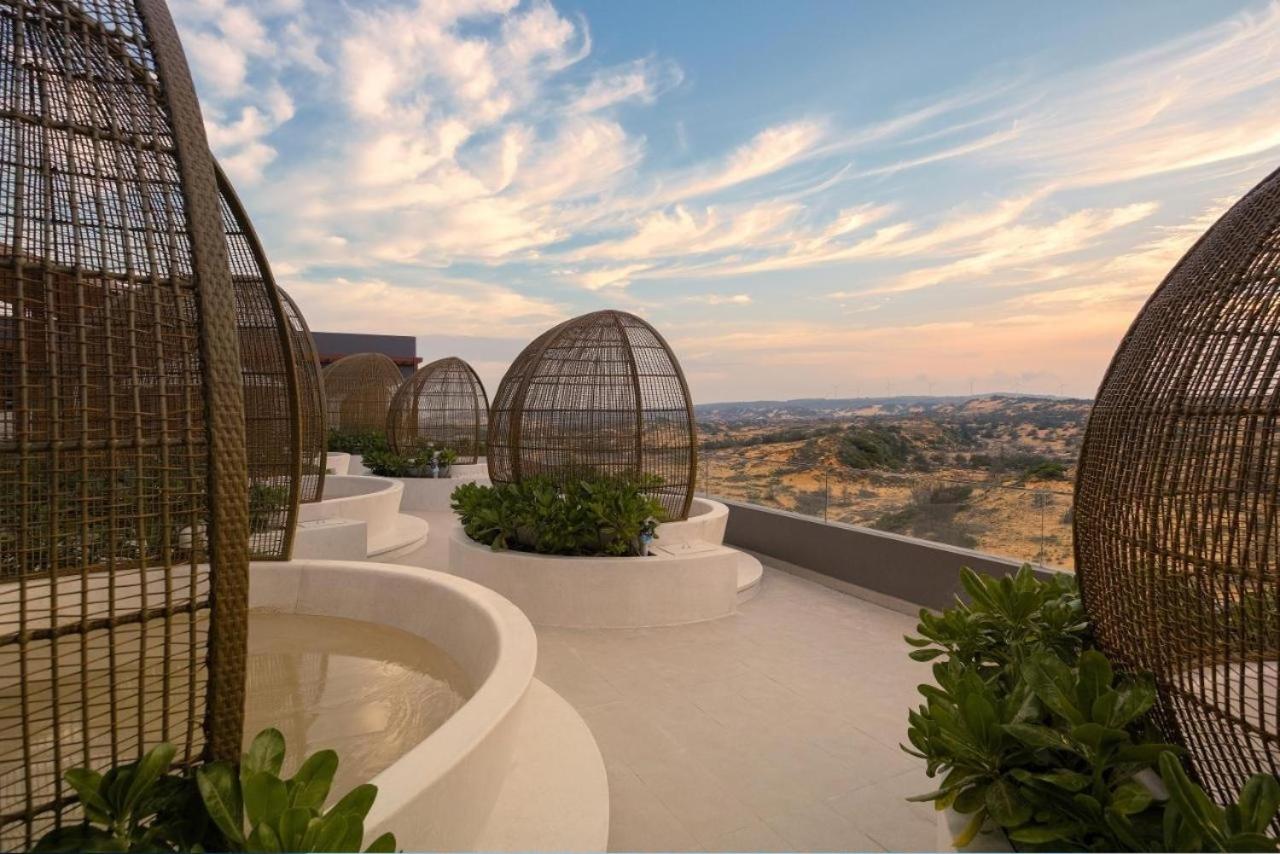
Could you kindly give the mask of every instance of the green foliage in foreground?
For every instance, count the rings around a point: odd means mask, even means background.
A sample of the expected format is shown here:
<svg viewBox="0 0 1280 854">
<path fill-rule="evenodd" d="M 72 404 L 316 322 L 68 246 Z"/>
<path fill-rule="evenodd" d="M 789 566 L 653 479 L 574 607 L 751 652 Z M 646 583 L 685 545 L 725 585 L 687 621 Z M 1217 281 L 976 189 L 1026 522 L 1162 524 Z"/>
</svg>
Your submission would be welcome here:
<svg viewBox="0 0 1280 854">
<path fill-rule="evenodd" d="M 371 453 L 390 450 L 386 435 L 379 431 L 358 431 L 330 429 L 327 440 L 327 448 L 329 452 L 354 454 L 363 456 Z"/>
<path fill-rule="evenodd" d="M 654 536 L 656 525 L 666 517 L 662 505 L 643 490 L 654 485 L 626 478 L 606 477 L 583 478 L 560 486 L 548 478 L 534 477 L 512 484 L 481 485 L 472 483 L 463 484 L 453 491 L 452 504 L 470 538 L 498 550 L 509 549 L 548 554 L 590 556 L 620 556 L 640 554 L 642 538 Z"/>
<path fill-rule="evenodd" d="M 325 811 L 324 807 L 339 761 L 334 750 L 321 750 L 306 759 L 292 778 L 279 778 L 285 755 L 285 739 L 277 729 L 266 729 L 258 735 L 239 764 L 212 761 L 180 774 L 169 771 L 176 749 L 166 742 L 151 750 L 137 762 L 118 766 L 103 774 L 83 768 L 68 770 L 64 779 L 78 794 L 86 819 L 82 824 L 60 828 L 43 837 L 33 850 L 39 852 L 101 851 L 105 852 L 202 851 L 285 852 L 358 852 L 364 836 L 363 824 L 378 792 L 372 784 L 359 785 Z M 375 839 L 366 852 L 394 852 L 396 840 L 389 832 Z"/>
<path fill-rule="evenodd" d="M 971 816 L 955 845 L 966 846 L 985 825 L 1001 828 L 1020 850 L 1149 851 L 1275 851 L 1280 842 L 1268 833 L 1280 807 L 1280 784 L 1270 775 L 1255 775 L 1242 790 L 1238 803 L 1219 808 L 1182 770 L 1177 747 L 1158 741 L 1147 717 L 1157 695 L 1149 674 L 1117 675 L 1103 653 L 1089 648 L 1089 636 L 1073 578 L 1064 575 L 1042 582 L 1025 565 L 1015 577 L 998 579 L 963 570 L 962 583 L 971 600 L 935 615 L 922 610 L 918 637 L 907 637 L 915 661 L 933 661 L 934 683 L 919 686 L 926 703 L 909 713 L 908 752 L 926 761 L 928 775 L 942 777 L 938 790 L 912 798 Z M 1157 770 L 1169 795 L 1159 791 Z"/>
</svg>

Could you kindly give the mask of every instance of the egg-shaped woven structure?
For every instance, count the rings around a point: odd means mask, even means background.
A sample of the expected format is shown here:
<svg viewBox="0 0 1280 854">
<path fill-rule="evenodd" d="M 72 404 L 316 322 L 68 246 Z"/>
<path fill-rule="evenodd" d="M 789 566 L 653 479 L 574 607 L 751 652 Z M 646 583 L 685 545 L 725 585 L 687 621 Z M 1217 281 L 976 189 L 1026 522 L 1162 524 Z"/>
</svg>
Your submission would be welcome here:
<svg viewBox="0 0 1280 854">
<path fill-rule="evenodd" d="M 399 453 L 407 453 L 418 444 L 427 443 L 455 450 L 458 464 L 475 464 L 483 454 L 488 424 L 488 397 L 483 385 L 473 368 L 465 361 L 456 357 L 446 357 L 425 365 L 404 381 L 391 402 L 387 422 L 387 436 L 392 449 Z"/>
<path fill-rule="evenodd" d="M 242 727 L 249 534 L 242 384 L 235 299 L 216 176 L 189 72 L 169 12 L 161 0 L 33 1 L 0 3 L 0 340 L 0 674 L 0 849 L 26 849 L 47 829 L 77 821 L 78 805 L 62 774 L 77 765 L 100 768 L 132 759 L 163 740 L 177 746 L 176 762 L 239 757 Z"/>
<path fill-rule="evenodd" d="M 403 379 L 400 370 L 386 354 L 369 352 L 347 355 L 324 368 L 322 375 L 327 411 L 327 423 L 329 430 L 344 433 L 384 433 L 390 404 Z"/>
<path fill-rule="evenodd" d="M 696 478 L 697 443 L 692 401 L 684 374 L 670 346 L 650 324 L 630 313 L 605 309 L 578 317 L 546 331 L 523 350 L 501 381 L 491 407 L 487 449 L 489 476 L 494 483 L 518 482 L 526 476 L 547 476 L 562 483 L 578 477 L 602 475 L 634 478 L 654 484 L 647 490 L 661 501 L 670 519 L 687 518 Z"/>
<path fill-rule="evenodd" d="M 326 466 L 325 461 L 327 434 L 325 397 L 317 349 L 308 324 L 296 303 L 288 293 L 280 289 L 284 309 L 292 335 L 292 356 L 299 385 L 301 426 L 301 461 L 300 502 L 305 503 L 319 501 L 322 495 Z"/>
<path fill-rule="evenodd" d="M 1074 517 L 1076 564 L 1085 604 L 1101 647 L 1125 668 L 1154 672 L 1158 685 L 1157 719 L 1167 736 L 1186 746 L 1193 771 L 1218 801 L 1234 795 L 1250 773 L 1280 771 L 1280 462 L 1280 172 L 1268 177 L 1233 207 L 1192 247 L 1155 291 L 1126 334 L 1101 384 L 1084 437 L 1076 485 Z"/>
<path fill-rule="evenodd" d="M 239 198 L 220 167 L 217 171 L 221 210 L 236 301 L 238 339 L 244 399 L 246 445 L 249 486 L 250 559 L 257 560 L 287 560 L 291 555 L 302 484 L 302 420 L 300 380 L 293 352 L 294 335 L 264 251 Z"/>
</svg>

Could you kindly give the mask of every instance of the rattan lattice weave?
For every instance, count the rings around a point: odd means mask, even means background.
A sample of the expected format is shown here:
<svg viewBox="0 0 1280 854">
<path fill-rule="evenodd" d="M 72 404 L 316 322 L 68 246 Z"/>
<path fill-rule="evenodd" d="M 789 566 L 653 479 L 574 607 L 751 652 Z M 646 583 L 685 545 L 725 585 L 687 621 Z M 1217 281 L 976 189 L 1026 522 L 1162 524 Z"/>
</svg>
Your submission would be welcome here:
<svg viewBox="0 0 1280 854">
<path fill-rule="evenodd" d="M 293 337 L 292 353 L 299 384 L 301 412 L 301 452 L 302 470 L 300 497 L 302 504 L 321 500 L 326 469 L 325 459 L 327 435 L 325 398 L 317 350 L 306 319 L 293 299 L 281 288 L 280 294 Z"/>
<path fill-rule="evenodd" d="M 208 754 L 233 759 L 239 752 L 242 719 L 248 534 L 243 412 L 234 302 L 214 170 L 186 64 L 167 10 L 159 0 L 97 0 L 91 3 L 12 0 L 0 4 L 0 509 L 0 849 L 23 848 L 46 829 L 75 816 L 73 793 L 60 779 L 69 767 L 129 761 L 162 739 L 176 743 L 182 763 Z"/>
<path fill-rule="evenodd" d="M 500 384 L 491 408 L 487 450 L 489 474 L 494 483 L 519 482 L 524 476 L 545 475 L 562 482 L 586 475 L 630 476 L 657 479 L 650 492 L 661 501 L 671 519 L 685 519 L 692 499 L 697 465 L 697 441 L 692 402 L 682 370 L 669 345 L 651 325 L 629 313 L 605 309 L 567 321 L 540 335 L 517 357 Z"/>
<path fill-rule="evenodd" d="M 392 448 L 400 453 L 406 453 L 417 444 L 427 442 L 452 449 L 458 453 L 456 463 L 473 464 L 483 455 L 488 423 L 488 398 L 482 382 L 469 364 L 458 357 L 447 357 L 425 365 L 404 381 L 392 401 L 387 421 L 387 435 Z"/>
<path fill-rule="evenodd" d="M 384 432 L 390 403 L 402 381 L 400 370 L 390 358 L 381 353 L 360 353 L 343 357 L 325 368 L 322 375 L 327 409 L 327 422 L 329 429 L 344 432 Z"/>
<path fill-rule="evenodd" d="M 302 437 L 300 385 L 293 353 L 293 333 L 262 246 L 232 185 L 219 167 L 217 172 L 223 220 L 236 300 L 238 338 L 244 395 L 249 491 L 250 532 L 249 551 L 252 560 L 287 560 L 291 555 L 302 481 Z"/>
<path fill-rule="evenodd" d="M 1158 719 L 1168 736 L 1186 745 L 1194 771 L 1216 799 L 1235 794 L 1251 772 L 1280 772 L 1280 398 L 1280 172 L 1262 182 L 1218 221 L 1173 269 L 1138 316 L 1120 346 L 1100 388 L 1085 435 L 1079 467 L 1074 515 L 1076 563 L 1084 599 L 1100 645 L 1125 667 L 1155 672 L 1159 687 Z"/>
</svg>

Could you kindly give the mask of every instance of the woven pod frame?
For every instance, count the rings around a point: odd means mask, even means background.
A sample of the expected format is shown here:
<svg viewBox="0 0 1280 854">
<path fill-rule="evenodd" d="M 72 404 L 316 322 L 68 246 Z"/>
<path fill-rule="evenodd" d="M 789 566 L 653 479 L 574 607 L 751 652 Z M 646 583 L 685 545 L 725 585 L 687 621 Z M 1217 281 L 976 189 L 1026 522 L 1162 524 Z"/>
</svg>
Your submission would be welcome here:
<svg viewBox="0 0 1280 854">
<path fill-rule="evenodd" d="M 160 0 L 100 0 L 87 9 L 75 3 L 6 2 L 0 10 L 0 219 L 0 568 L 0 849 L 27 847 L 43 832 L 75 817 L 76 801 L 61 776 L 70 767 L 129 761 L 162 739 L 176 744 L 179 762 L 239 756 L 243 710 L 248 532 L 243 409 L 234 299 L 214 168 L 191 80 L 171 18 Z"/>
<path fill-rule="evenodd" d="M 288 293 L 280 289 L 280 295 L 292 335 L 292 351 L 300 396 L 302 474 L 300 481 L 300 501 L 308 504 L 322 499 L 326 471 L 326 444 L 327 440 L 326 405 L 317 348 L 306 320 L 296 303 Z"/>
<path fill-rule="evenodd" d="M 360 353 L 346 356 L 325 367 L 322 376 L 327 409 L 327 422 L 329 429 L 341 432 L 384 432 L 390 404 L 403 379 L 400 370 L 389 357 L 381 353 Z"/>
<path fill-rule="evenodd" d="M 255 560 L 288 560 L 291 556 L 302 486 L 303 437 L 299 369 L 293 352 L 295 335 L 261 243 L 230 181 L 215 163 L 236 304 L 238 340 L 243 387 L 249 484 L 250 559 Z"/>
<path fill-rule="evenodd" d="M 661 483 L 648 491 L 662 503 L 670 519 L 686 519 L 692 499 L 697 467 L 697 436 L 692 401 L 684 375 L 670 346 L 652 326 L 633 314 L 606 309 L 574 318 L 543 333 L 516 358 L 497 390 L 491 407 L 487 449 L 488 470 L 493 483 L 512 483 L 529 476 L 547 476 L 560 482 L 591 475 L 656 477 Z"/>
<path fill-rule="evenodd" d="M 475 464 L 482 455 L 488 426 L 488 398 L 482 382 L 469 364 L 458 357 L 447 357 L 425 365 L 403 382 L 392 400 L 387 419 L 387 436 L 392 449 L 399 453 L 408 453 L 417 443 L 428 442 L 455 450 L 458 455 L 456 462 L 460 464 Z"/>
<path fill-rule="evenodd" d="M 1168 737 L 1186 746 L 1193 772 L 1219 802 L 1234 796 L 1251 773 L 1280 771 L 1280 411 L 1280 174 L 1272 174 L 1229 210 L 1192 248 L 1161 283 L 1126 334 L 1104 378 L 1085 433 L 1076 484 L 1074 518 L 1076 564 L 1084 600 L 1100 646 L 1125 668 L 1154 672 L 1160 692 L 1155 716 Z"/>
</svg>

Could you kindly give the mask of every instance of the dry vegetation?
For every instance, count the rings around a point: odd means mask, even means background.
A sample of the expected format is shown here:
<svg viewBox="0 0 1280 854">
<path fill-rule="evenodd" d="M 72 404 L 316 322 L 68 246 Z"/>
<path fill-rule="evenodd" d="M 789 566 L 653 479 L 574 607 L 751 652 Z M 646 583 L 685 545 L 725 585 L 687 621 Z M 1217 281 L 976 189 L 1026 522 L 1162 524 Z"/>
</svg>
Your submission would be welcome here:
<svg viewBox="0 0 1280 854">
<path fill-rule="evenodd" d="M 992 396 L 963 399 L 940 398 L 740 403 L 698 406 L 702 449 L 701 487 L 714 494 L 874 528 L 1054 566 L 1071 567 L 1070 488 L 1089 401 L 1026 397 Z"/>
</svg>

